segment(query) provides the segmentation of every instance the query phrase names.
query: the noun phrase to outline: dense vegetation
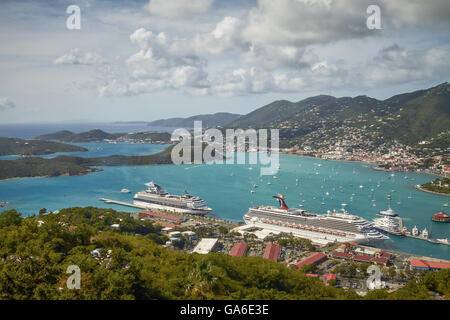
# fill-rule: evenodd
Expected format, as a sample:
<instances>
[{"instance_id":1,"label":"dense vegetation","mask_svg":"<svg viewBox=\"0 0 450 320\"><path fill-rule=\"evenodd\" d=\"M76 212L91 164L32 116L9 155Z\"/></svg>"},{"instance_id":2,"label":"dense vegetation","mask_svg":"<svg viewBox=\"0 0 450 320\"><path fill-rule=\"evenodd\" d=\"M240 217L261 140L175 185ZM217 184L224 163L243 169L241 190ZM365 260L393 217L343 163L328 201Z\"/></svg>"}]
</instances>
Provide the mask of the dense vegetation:
<instances>
[{"instance_id":1,"label":"dense vegetation","mask_svg":"<svg viewBox=\"0 0 450 320\"><path fill-rule=\"evenodd\" d=\"M450 178L444 178L440 179L436 179L433 181L422 185L422 188L434 192L450 195Z\"/></svg>"},{"instance_id":2,"label":"dense vegetation","mask_svg":"<svg viewBox=\"0 0 450 320\"><path fill-rule=\"evenodd\" d=\"M443 137L450 127L450 86L447 82L433 88L397 95L385 100L379 100L364 96L335 98L327 95L321 95L294 102L283 100L273 102L241 117L228 126L238 128L280 128L280 145L287 146L302 142L302 138L309 134L320 131L321 139L325 141L334 137L336 133L331 128L356 128L364 130L369 136L376 136L382 142L397 140L405 144L416 146L422 140L432 141L432 148L450 148L449 139Z\"/></svg>"},{"instance_id":3,"label":"dense vegetation","mask_svg":"<svg viewBox=\"0 0 450 320\"><path fill-rule=\"evenodd\" d=\"M108 140L126 139L135 140L146 140L166 142L169 143L171 135L166 132L158 132L150 131L146 132L130 133L113 133L113 134L105 132L99 129L96 129L85 132L79 133L75 133L66 130L60 131L53 133L41 135L34 139L41 140L56 140L66 142L92 142Z\"/></svg>"},{"instance_id":4,"label":"dense vegetation","mask_svg":"<svg viewBox=\"0 0 450 320\"><path fill-rule=\"evenodd\" d=\"M6 138L0 137L0 156L9 155L41 155L50 154L58 152L78 152L89 151L82 147L66 144L55 142L46 141L30 140L24 140L16 138Z\"/></svg>"},{"instance_id":5,"label":"dense vegetation","mask_svg":"<svg viewBox=\"0 0 450 320\"><path fill-rule=\"evenodd\" d=\"M133 156L115 155L93 158L89 158L70 156L59 156L51 159L37 158L29 158L10 160L0 160L0 180L5 179L21 177L51 177L64 175L68 176L77 175L81 175L100 170L92 167L105 166L130 166L151 165L172 164L171 153L174 146L171 146L156 154L141 156ZM193 148L191 150L191 159L194 159ZM204 143L203 148L207 145ZM216 153L212 152L213 156Z\"/></svg>"},{"instance_id":6,"label":"dense vegetation","mask_svg":"<svg viewBox=\"0 0 450 320\"><path fill-rule=\"evenodd\" d=\"M144 165L167 164L171 163L170 153L172 148L170 147L154 155L140 156L128 156L116 155L93 158L88 158L69 156L59 156L51 159L37 158L29 158L10 160L0 160L0 180L5 179L21 177L38 177L42 176L49 177L66 175L69 176L86 174L100 169L92 168L94 166L131 166Z\"/></svg>"},{"instance_id":7,"label":"dense vegetation","mask_svg":"<svg viewBox=\"0 0 450 320\"><path fill-rule=\"evenodd\" d=\"M148 221L134 220L127 214L108 209L88 207L64 209L57 214L41 214L37 216L23 218L14 210L4 211L0 216L0 299L7 299L361 299L354 291L339 289L332 286L326 287L320 279L307 277L302 271L256 257L235 258L219 253L203 255L185 253L160 246L167 239L159 234L159 228ZM382 290L371 291L366 298L375 299L430 299L429 290L435 291L450 297L450 269L430 272L408 283L405 288L392 293ZM78 265L81 271L81 289L68 290L66 283L69 276L66 272L69 265ZM119 224L120 228L111 228L111 224Z\"/></svg>"}]
</instances>

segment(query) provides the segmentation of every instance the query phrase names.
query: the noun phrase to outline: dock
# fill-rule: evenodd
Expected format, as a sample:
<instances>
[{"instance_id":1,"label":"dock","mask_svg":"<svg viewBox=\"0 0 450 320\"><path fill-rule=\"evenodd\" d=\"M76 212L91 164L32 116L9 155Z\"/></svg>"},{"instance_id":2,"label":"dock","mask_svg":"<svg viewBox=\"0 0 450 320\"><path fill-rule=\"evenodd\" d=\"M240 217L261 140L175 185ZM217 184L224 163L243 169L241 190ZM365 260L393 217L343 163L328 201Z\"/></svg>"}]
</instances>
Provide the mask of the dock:
<instances>
[{"instance_id":1,"label":"dock","mask_svg":"<svg viewBox=\"0 0 450 320\"><path fill-rule=\"evenodd\" d=\"M146 207L144 206L138 205L131 203L125 202L109 199L103 198L98 199L107 203L117 204L119 205L131 207L142 209L146 209Z\"/></svg>"},{"instance_id":2,"label":"dock","mask_svg":"<svg viewBox=\"0 0 450 320\"><path fill-rule=\"evenodd\" d=\"M411 234L405 234L407 233L403 234L407 237L413 238L415 239L424 240L433 243L437 244L450 245L450 243L441 242L434 239L429 238L425 238L421 236L415 236ZM401 217L393 217L398 220L400 230L404 229L403 228L403 221Z\"/></svg>"}]
</instances>

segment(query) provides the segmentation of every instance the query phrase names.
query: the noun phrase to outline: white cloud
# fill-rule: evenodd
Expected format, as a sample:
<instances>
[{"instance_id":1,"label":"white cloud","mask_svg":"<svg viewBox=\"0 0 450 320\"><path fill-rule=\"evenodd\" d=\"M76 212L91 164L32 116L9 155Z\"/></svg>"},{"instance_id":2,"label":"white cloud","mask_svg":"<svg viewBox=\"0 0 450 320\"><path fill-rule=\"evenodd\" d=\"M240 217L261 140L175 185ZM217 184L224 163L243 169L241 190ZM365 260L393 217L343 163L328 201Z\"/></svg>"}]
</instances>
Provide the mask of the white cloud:
<instances>
[{"instance_id":1,"label":"white cloud","mask_svg":"<svg viewBox=\"0 0 450 320\"><path fill-rule=\"evenodd\" d=\"M365 86L372 87L380 85L404 83L410 81L443 81L450 73L450 66L448 62L450 59L450 50L447 48L434 48L422 50L408 50L395 44L379 51L378 55L374 59L367 67L363 69L363 82Z\"/></svg>"},{"instance_id":2,"label":"white cloud","mask_svg":"<svg viewBox=\"0 0 450 320\"><path fill-rule=\"evenodd\" d=\"M100 55L95 52L83 52L78 48L74 48L69 52L58 58L54 60L54 64L63 64L78 65L76 64L85 65L95 65L104 64L108 62Z\"/></svg>"},{"instance_id":3,"label":"white cloud","mask_svg":"<svg viewBox=\"0 0 450 320\"><path fill-rule=\"evenodd\" d=\"M118 77L110 78L100 89L100 95L134 95L151 92L158 90L173 89L193 90L195 92L202 92L205 90L197 90L209 87L208 75L206 71L207 61L193 53L183 40L170 39L162 32L157 34L143 28L140 28L130 35L130 41L139 47L139 51L129 57L126 61L126 75Z\"/></svg>"},{"instance_id":4,"label":"white cloud","mask_svg":"<svg viewBox=\"0 0 450 320\"><path fill-rule=\"evenodd\" d=\"M3 110L11 109L15 108L15 103L13 101L6 97L7 98L0 98L0 111L5 111Z\"/></svg>"},{"instance_id":5,"label":"white cloud","mask_svg":"<svg viewBox=\"0 0 450 320\"><path fill-rule=\"evenodd\" d=\"M182 17L197 14L203 13L209 10L213 4L214 0L150 0L147 6L148 10L153 14L165 17Z\"/></svg>"}]
</instances>

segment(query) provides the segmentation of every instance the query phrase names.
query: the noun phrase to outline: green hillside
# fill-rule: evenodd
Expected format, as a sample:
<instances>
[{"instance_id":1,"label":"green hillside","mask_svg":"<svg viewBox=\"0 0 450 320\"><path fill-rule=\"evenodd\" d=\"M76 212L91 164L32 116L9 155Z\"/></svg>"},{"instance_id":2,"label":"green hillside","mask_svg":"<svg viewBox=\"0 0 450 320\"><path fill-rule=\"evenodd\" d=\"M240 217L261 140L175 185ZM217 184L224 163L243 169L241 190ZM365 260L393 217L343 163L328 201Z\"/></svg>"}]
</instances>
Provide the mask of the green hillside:
<instances>
[{"instance_id":1,"label":"green hillside","mask_svg":"<svg viewBox=\"0 0 450 320\"><path fill-rule=\"evenodd\" d=\"M4 138L0 137L0 156L9 155L43 155L50 154L58 152L79 152L88 151L87 149L77 146L71 145L55 142L46 141L30 140L25 140L14 138Z\"/></svg>"},{"instance_id":2,"label":"green hillside","mask_svg":"<svg viewBox=\"0 0 450 320\"><path fill-rule=\"evenodd\" d=\"M160 227L149 221L135 220L127 213L106 209L88 207L63 209L57 214L44 214L24 218L15 210L3 211L0 215L0 299L23 300L84 300L155 299L159 300L174 299L200 300L207 299L275 300L330 299L431 299L430 292L437 292L448 299L450 293L449 282L449 269L428 272L411 281L403 288L388 294L386 289L372 290L366 297L360 297L352 290L347 290L325 285L320 279L309 277L300 270L258 257L235 258L222 253L192 254L160 246L167 238L160 234ZM81 289L73 290L67 289L67 267L75 264L81 271ZM119 228L111 229L111 224L119 224Z\"/></svg>"},{"instance_id":3,"label":"green hillside","mask_svg":"<svg viewBox=\"0 0 450 320\"><path fill-rule=\"evenodd\" d=\"M194 121L202 121L203 128L209 127L226 126L235 121L241 117L242 115L223 112L219 113L198 115L186 118L180 118L182 117L165 119L153 121L148 124L150 126L172 127L187 128L193 128Z\"/></svg>"},{"instance_id":4,"label":"green hillside","mask_svg":"<svg viewBox=\"0 0 450 320\"><path fill-rule=\"evenodd\" d=\"M355 131L378 144L395 140L405 144L414 145L423 140L434 139L448 131L450 127L450 86L447 82L430 89L397 95L382 101L365 96L334 98L336 97L322 95L305 99L298 102L292 102L284 100L276 101L253 111L232 123L229 127L250 128L280 128L280 140L293 144L318 139L325 141L331 141L340 135L350 134ZM450 147L448 143L440 147Z\"/></svg>"}]
</instances>

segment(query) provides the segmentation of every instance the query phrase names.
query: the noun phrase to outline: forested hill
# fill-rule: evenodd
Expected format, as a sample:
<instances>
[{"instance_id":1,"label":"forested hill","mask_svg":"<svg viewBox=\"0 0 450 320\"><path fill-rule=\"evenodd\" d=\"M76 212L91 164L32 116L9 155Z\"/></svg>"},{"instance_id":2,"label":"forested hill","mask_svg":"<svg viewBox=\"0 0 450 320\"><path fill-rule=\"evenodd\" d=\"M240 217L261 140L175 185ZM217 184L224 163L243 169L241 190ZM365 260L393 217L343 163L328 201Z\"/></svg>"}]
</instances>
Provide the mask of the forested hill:
<instances>
[{"instance_id":1,"label":"forested hill","mask_svg":"<svg viewBox=\"0 0 450 320\"><path fill-rule=\"evenodd\" d=\"M276 101L255 110L231 123L229 127L250 128L281 128L280 138L301 144L317 131L322 140L327 140L335 138L337 128L350 133L352 129L363 130L368 135L375 136L380 140L388 141L397 140L405 144L414 145L423 140L438 139L445 142L449 140L442 138L450 133L450 86L448 82L429 89L396 95L386 100L379 100L365 96L335 98L331 96L322 95L305 99L298 102L292 102L284 100Z\"/></svg>"},{"instance_id":2,"label":"forested hill","mask_svg":"<svg viewBox=\"0 0 450 320\"><path fill-rule=\"evenodd\" d=\"M56 140L66 142L83 142L102 141L106 139L110 139L111 140L116 139L121 136L125 135L125 133L111 134L103 131L99 129L94 129L96 130L91 130L87 132L78 133L74 133L70 131L66 130L59 131L54 133L46 134L35 137L35 139L40 140Z\"/></svg>"},{"instance_id":3,"label":"forested hill","mask_svg":"<svg viewBox=\"0 0 450 320\"><path fill-rule=\"evenodd\" d=\"M172 127L187 128L193 128L194 121L202 121L202 125L204 128L209 127L226 126L230 124L241 117L242 115L223 112L219 113L211 114L198 115L186 118L172 118L153 121L148 124L150 126Z\"/></svg>"},{"instance_id":4,"label":"forested hill","mask_svg":"<svg viewBox=\"0 0 450 320\"><path fill-rule=\"evenodd\" d=\"M55 140L65 142L96 142L108 140L117 140L119 139L124 140L152 142L159 142L170 143L170 133L164 132L149 131L132 133L108 133L99 129L96 129L85 132L79 133L74 133L70 131L64 130L53 133L41 135L34 138L34 139L39 140Z\"/></svg>"},{"instance_id":5,"label":"forested hill","mask_svg":"<svg viewBox=\"0 0 450 320\"><path fill-rule=\"evenodd\" d=\"M89 151L82 147L56 142L45 141L31 140L25 140L14 138L6 138L0 137L0 156L9 155L24 155L28 156L33 155L43 155L50 154L58 152L78 152Z\"/></svg>"}]
</instances>

